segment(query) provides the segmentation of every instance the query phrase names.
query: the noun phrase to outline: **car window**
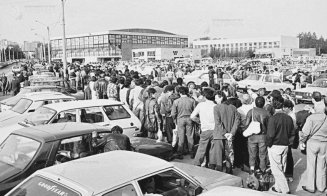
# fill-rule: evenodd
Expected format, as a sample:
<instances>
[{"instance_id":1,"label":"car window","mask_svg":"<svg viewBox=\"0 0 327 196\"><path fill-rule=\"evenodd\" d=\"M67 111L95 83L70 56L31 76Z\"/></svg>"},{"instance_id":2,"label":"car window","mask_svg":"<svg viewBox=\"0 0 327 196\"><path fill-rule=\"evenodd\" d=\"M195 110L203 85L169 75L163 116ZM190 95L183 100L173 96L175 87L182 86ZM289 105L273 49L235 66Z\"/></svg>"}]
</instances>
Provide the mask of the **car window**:
<instances>
[{"instance_id":1,"label":"car window","mask_svg":"<svg viewBox=\"0 0 327 196\"><path fill-rule=\"evenodd\" d=\"M92 134L90 133L91 134L86 134L79 136L74 137L61 140L61 141L56 154L56 164L57 164L84 157L92 155Z\"/></svg>"},{"instance_id":2,"label":"car window","mask_svg":"<svg viewBox=\"0 0 327 196\"><path fill-rule=\"evenodd\" d=\"M104 122L104 117L100 107L91 107L89 108L84 108L80 109L80 116L81 122L92 123Z\"/></svg>"},{"instance_id":3,"label":"car window","mask_svg":"<svg viewBox=\"0 0 327 196\"><path fill-rule=\"evenodd\" d=\"M281 81L278 77L274 77L273 80L274 83L281 83Z\"/></svg>"},{"instance_id":4,"label":"car window","mask_svg":"<svg viewBox=\"0 0 327 196\"><path fill-rule=\"evenodd\" d=\"M130 184L112 191L110 191L110 192L103 195L104 196L137 196L136 190L135 190L134 186Z\"/></svg>"},{"instance_id":5,"label":"car window","mask_svg":"<svg viewBox=\"0 0 327 196\"><path fill-rule=\"evenodd\" d=\"M57 183L38 176L33 176L35 177L31 178L27 181L18 187L14 188L16 189L8 196L33 196L37 195L48 196L56 196L61 195L66 196L78 196L81 194L77 192Z\"/></svg>"},{"instance_id":6,"label":"car window","mask_svg":"<svg viewBox=\"0 0 327 196\"><path fill-rule=\"evenodd\" d=\"M69 110L61 112L56 116L52 123L59 123L72 122L76 122L76 109L72 109L74 110Z\"/></svg>"},{"instance_id":7,"label":"car window","mask_svg":"<svg viewBox=\"0 0 327 196\"><path fill-rule=\"evenodd\" d=\"M0 162L2 162L16 169L22 170L23 169L28 165L35 155L41 143L37 141L29 138L17 135L11 135L1 144L0 149Z\"/></svg>"},{"instance_id":8,"label":"car window","mask_svg":"<svg viewBox=\"0 0 327 196\"><path fill-rule=\"evenodd\" d=\"M262 76L260 75L254 74L249 75L246 79L249 80L260 80Z\"/></svg>"},{"instance_id":9,"label":"car window","mask_svg":"<svg viewBox=\"0 0 327 196\"><path fill-rule=\"evenodd\" d=\"M272 82L272 76L266 75L265 80L265 82Z\"/></svg>"},{"instance_id":10,"label":"car window","mask_svg":"<svg viewBox=\"0 0 327 196\"><path fill-rule=\"evenodd\" d=\"M104 109L107 116L110 120L115 120L122 119L131 118L131 116L125 108L121 105L116 105L114 106L104 106Z\"/></svg>"},{"instance_id":11,"label":"car window","mask_svg":"<svg viewBox=\"0 0 327 196\"><path fill-rule=\"evenodd\" d=\"M11 110L18 113L22 114L23 113L29 108L32 103L32 100L21 98L23 99L21 99L15 104Z\"/></svg>"},{"instance_id":12,"label":"car window","mask_svg":"<svg viewBox=\"0 0 327 196\"><path fill-rule=\"evenodd\" d=\"M229 75L227 74L223 74L223 79L231 79Z\"/></svg>"},{"instance_id":13,"label":"car window","mask_svg":"<svg viewBox=\"0 0 327 196\"><path fill-rule=\"evenodd\" d=\"M169 170L146 178L138 181L140 187L144 195L149 194L173 195L176 196L191 196L195 195L195 191L198 187L197 185L191 182L187 179L173 170Z\"/></svg>"}]
</instances>

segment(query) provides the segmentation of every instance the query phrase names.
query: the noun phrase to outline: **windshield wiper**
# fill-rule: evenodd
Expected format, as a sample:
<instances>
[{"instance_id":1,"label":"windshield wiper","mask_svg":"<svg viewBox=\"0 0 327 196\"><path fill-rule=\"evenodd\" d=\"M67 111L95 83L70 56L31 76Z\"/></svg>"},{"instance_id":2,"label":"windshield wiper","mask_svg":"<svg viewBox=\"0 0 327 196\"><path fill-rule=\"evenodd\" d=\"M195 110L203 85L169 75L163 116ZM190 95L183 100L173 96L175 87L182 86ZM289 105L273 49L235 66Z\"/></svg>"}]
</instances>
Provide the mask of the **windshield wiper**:
<instances>
[{"instance_id":1,"label":"windshield wiper","mask_svg":"<svg viewBox=\"0 0 327 196\"><path fill-rule=\"evenodd\" d=\"M35 124L27 119L26 119L23 121L27 124L29 124L33 126L37 126Z\"/></svg>"}]
</instances>

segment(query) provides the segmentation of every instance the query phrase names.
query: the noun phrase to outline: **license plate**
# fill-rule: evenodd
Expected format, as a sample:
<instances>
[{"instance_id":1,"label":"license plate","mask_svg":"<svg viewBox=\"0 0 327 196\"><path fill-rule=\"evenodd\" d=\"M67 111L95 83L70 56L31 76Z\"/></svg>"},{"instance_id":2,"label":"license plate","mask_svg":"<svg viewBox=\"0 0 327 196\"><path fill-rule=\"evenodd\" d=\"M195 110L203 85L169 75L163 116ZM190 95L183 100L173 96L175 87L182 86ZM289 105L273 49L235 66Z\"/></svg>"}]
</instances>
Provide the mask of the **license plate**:
<instances>
[{"instance_id":1,"label":"license plate","mask_svg":"<svg viewBox=\"0 0 327 196\"><path fill-rule=\"evenodd\" d=\"M294 96L299 99L303 98L303 96L298 95Z\"/></svg>"}]
</instances>

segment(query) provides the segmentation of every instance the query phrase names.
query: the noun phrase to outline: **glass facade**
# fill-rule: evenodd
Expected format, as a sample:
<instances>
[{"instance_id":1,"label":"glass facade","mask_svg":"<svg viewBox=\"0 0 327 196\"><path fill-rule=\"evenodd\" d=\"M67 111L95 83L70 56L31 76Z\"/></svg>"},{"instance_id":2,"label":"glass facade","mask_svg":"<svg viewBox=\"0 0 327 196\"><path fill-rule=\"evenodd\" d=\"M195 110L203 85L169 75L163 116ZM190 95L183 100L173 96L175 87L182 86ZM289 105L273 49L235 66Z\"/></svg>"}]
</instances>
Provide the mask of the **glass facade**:
<instances>
[{"instance_id":1,"label":"glass facade","mask_svg":"<svg viewBox=\"0 0 327 196\"><path fill-rule=\"evenodd\" d=\"M122 56L122 44L127 44L132 45L134 44L149 45L149 47L164 47L183 48L188 47L188 38L171 37L157 36L133 35L119 34L105 34L101 35L96 35L80 37L68 38L66 39L67 49L67 57L74 57L97 56L102 57L118 56ZM62 39L51 40L52 58L62 58Z\"/></svg>"}]
</instances>

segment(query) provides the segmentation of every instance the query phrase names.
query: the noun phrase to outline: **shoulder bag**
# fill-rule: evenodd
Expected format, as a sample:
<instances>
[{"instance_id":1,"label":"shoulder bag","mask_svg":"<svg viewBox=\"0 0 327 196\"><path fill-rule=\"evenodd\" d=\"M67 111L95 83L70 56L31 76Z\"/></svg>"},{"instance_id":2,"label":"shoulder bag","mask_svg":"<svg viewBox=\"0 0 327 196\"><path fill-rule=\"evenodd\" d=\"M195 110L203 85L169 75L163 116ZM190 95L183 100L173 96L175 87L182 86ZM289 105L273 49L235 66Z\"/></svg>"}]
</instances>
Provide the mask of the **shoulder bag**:
<instances>
[{"instance_id":1,"label":"shoulder bag","mask_svg":"<svg viewBox=\"0 0 327 196\"><path fill-rule=\"evenodd\" d=\"M254 120L254 106L252 109L252 120L247 129L243 132L243 136L246 137L248 137L255 134L259 134L261 131L260 122Z\"/></svg>"}]
</instances>

